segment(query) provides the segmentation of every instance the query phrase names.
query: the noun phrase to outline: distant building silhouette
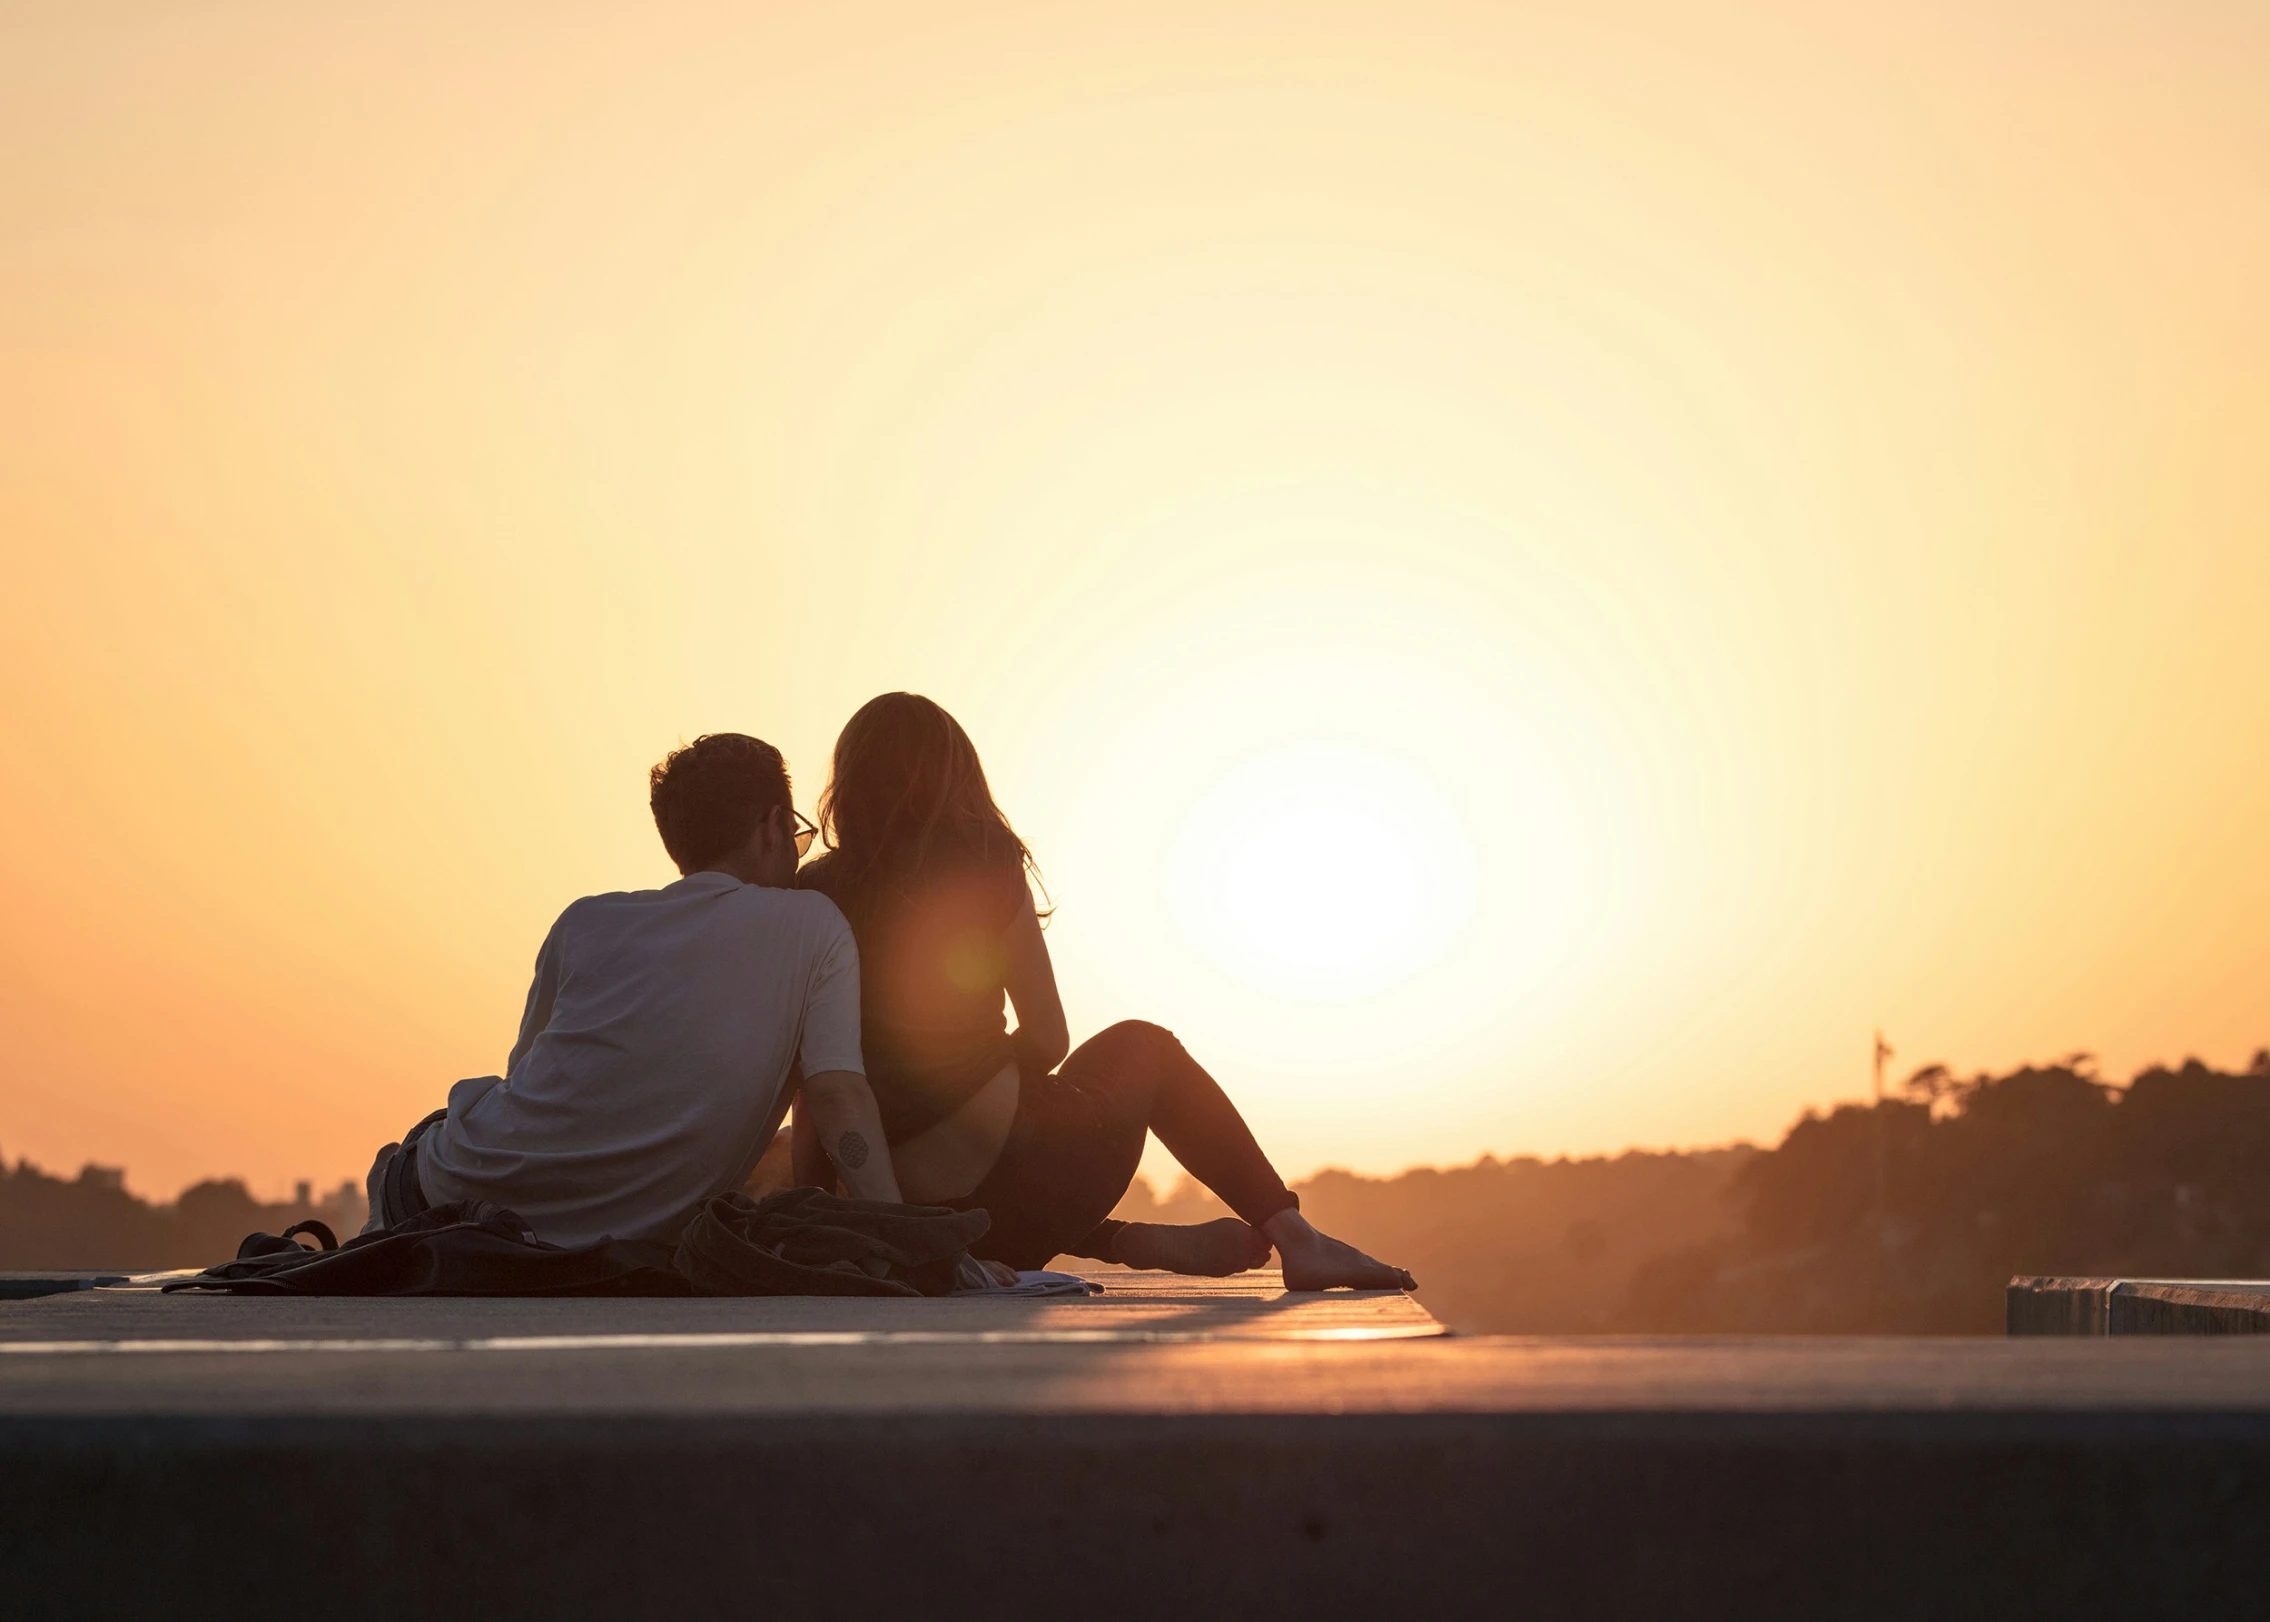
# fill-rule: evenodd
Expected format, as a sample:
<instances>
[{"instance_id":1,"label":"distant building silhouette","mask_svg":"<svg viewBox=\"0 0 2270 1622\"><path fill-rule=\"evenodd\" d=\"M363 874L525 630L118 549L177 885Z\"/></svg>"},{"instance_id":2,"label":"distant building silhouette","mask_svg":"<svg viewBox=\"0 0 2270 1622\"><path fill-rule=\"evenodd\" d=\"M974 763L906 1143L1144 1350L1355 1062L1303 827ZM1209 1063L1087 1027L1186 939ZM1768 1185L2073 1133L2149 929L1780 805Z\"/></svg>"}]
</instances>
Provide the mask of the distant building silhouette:
<instances>
[{"instance_id":1,"label":"distant building silhouette","mask_svg":"<svg viewBox=\"0 0 2270 1622\"><path fill-rule=\"evenodd\" d=\"M172 1204L148 1203L125 1190L122 1169L89 1164L68 1181L20 1160L12 1170L0 1164L0 1268L33 1269L75 1268L144 1271L207 1265L233 1256L240 1240L253 1231L274 1231L308 1217L326 1221L342 1238L352 1235L364 1220L361 1188L346 1182L318 1201L308 1181L297 1183L294 1200L270 1205L255 1200L240 1180L208 1181L190 1187Z\"/></svg>"}]
</instances>

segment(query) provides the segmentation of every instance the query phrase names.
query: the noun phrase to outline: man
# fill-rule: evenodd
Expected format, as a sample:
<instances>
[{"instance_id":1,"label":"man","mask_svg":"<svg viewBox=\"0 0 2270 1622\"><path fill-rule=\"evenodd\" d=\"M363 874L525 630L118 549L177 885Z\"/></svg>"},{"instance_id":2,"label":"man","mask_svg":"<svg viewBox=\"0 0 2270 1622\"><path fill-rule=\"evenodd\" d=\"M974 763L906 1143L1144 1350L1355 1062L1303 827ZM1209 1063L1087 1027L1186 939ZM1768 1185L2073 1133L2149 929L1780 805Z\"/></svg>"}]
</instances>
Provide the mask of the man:
<instances>
[{"instance_id":1,"label":"man","mask_svg":"<svg viewBox=\"0 0 2270 1622\"><path fill-rule=\"evenodd\" d=\"M814 830L793 808L785 763L776 748L743 734L710 734L673 753L650 772L650 803L663 844L683 876L665 889L586 896L563 911L540 950L521 1028L504 1074L459 1081L446 1106L380 1154L370 1173L371 1229L395 1225L431 1205L476 1198L517 1211L543 1239L568 1247L611 1237L672 1242L705 1199L741 1186L797 1097L848 1195L897 1202L901 1195L861 1060L858 958L849 926L826 897L789 888Z\"/></svg>"}]
</instances>

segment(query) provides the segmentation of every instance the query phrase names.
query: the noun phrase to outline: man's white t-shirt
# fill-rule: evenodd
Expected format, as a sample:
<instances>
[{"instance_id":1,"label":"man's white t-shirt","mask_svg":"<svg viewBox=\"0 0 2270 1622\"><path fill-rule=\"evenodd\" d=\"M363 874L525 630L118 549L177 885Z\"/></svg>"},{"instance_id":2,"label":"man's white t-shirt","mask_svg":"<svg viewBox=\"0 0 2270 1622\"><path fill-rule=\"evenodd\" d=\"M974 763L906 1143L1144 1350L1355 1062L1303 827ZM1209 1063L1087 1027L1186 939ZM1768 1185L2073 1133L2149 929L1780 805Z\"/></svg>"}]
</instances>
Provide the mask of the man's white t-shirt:
<instances>
[{"instance_id":1,"label":"man's white t-shirt","mask_svg":"<svg viewBox=\"0 0 2270 1622\"><path fill-rule=\"evenodd\" d=\"M461 1080L450 1091L447 1113L416 1145L416 1173L429 1203L478 1198L515 1210L547 1241L575 1246L604 1237L674 1241L700 1202L741 1185L785 1113L792 1064L809 1076L835 1070L862 1074L857 954L850 928L832 902L817 893L748 885L720 872L697 872L663 889L580 898L562 913L541 948L520 1033L504 1075Z\"/></svg>"}]
</instances>

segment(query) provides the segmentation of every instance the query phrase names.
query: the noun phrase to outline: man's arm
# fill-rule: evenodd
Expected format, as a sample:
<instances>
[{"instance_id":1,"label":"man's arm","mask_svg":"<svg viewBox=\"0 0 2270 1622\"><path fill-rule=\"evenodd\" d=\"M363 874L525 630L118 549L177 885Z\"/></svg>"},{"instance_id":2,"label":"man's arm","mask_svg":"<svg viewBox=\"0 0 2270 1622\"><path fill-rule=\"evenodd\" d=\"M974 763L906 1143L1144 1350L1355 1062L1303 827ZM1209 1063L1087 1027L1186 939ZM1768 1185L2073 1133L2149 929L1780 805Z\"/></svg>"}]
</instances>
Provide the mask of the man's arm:
<instances>
[{"instance_id":1,"label":"man's arm","mask_svg":"<svg viewBox=\"0 0 2270 1622\"><path fill-rule=\"evenodd\" d=\"M817 1187L833 1190L835 1173L814 1127L812 1106L801 1103L794 1112L791 1124L791 1165L796 1186ZM802 1083L799 1077L798 1085L801 1092Z\"/></svg>"},{"instance_id":2,"label":"man's arm","mask_svg":"<svg viewBox=\"0 0 2270 1622\"><path fill-rule=\"evenodd\" d=\"M898 1203L902 1198L876 1102L862 1069L858 959L853 933L830 902L811 897L827 914L826 930L806 995L799 1060L804 1078L794 1107L800 1132L807 1126L836 1170L845 1194Z\"/></svg>"},{"instance_id":3,"label":"man's arm","mask_svg":"<svg viewBox=\"0 0 2270 1622\"><path fill-rule=\"evenodd\" d=\"M845 1193L852 1197L900 1203L901 1195L874 1097L863 1074L837 1069L806 1078L795 1107L798 1129L802 1129L809 1113L810 1129L839 1175Z\"/></svg>"}]
</instances>

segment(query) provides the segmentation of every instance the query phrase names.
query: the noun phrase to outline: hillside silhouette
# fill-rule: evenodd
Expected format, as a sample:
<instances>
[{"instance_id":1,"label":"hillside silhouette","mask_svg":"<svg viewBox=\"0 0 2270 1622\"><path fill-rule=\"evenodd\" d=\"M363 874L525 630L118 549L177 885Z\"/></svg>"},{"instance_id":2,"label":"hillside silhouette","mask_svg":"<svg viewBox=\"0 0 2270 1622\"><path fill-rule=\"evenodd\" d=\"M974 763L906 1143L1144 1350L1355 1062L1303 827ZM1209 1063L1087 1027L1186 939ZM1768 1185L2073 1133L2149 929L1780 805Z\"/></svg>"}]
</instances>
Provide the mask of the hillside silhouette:
<instances>
[{"instance_id":1,"label":"hillside silhouette","mask_svg":"<svg viewBox=\"0 0 2270 1622\"><path fill-rule=\"evenodd\" d=\"M2087 1056L1961 1080L1939 1065L1917 1071L1891 1100L1806 1113L1771 1150L1741 1146L1548 1161L1527 1157L1371 1178L1330 1170L1297 1185L1304 1209L1329 1230L1411 1267L1427 1306L1456 1329L1494 1333L1999 1333L2007 1278L2019 1273L2185 1277L2270 1277L2270 1050L2241 1072L2154 1066L2120 1087L2099 1078ZM318 1202L304 1183L293 1201L263 1205L237 1180L202 1182L164 1205L128 1193L118 1170L90 1166L66 1180L22 1162L0 1170L0 1267L151 1269L208 1264L231 1256L243 1235L316 1215L346 1234L362 1221L361 1190L346 1183ZM1138 1180L1118 1215L1182 1222L1224 1214L1212 1197L1188 1183L1164 1198Z\"/></svg>"},{"instance_id":2,"label":"hillside silhouette","mask_svg":"<svg viewBox=\"0 0 2270 1622\"><path fill-rule=\"evenodd\" d=\"M2270 1052L2258 1052L2246 1072L2221 1073L2197 1061L2145 1070L2123 1088L2105 1083L2084 1054L2050 1065L1960 1081L1939 1065L1915 1073L1898 1099L1803 1117L1772 1153L1756 1155L1733 1177L1727 1194L1741 1216L1736 1231L1668 1249L1636 1270L1625 1304L1626 1327L1682 1331L1993 1333L2003 1325L2003 1286L2013 1273L2222 1278L2270 1276Z\"/></svg>"},{"instance_id":3,"label":"hillside silhouette","mask_svg":"<svg viewBox=\"0 0 2270 1622\"><path fill-rule=\"evenodd\" d=\"M71 1180L53 1176L22 1160L12 1170L0 1163L0 1269L90 1269L144 1271L203 1266L234 1256L239 1241L254 1231L276 1232L298 1220L323 1219L343 1238L357 1230L365 1218L362 1190L347 1182L319 1201L304 1181L291 1201L264 1204L253 1197L240 1179L210 1180L191 1186L169 1205L147 1202L125 1189L122 1170L88 1164Z\"/></svg>"},{"instance_id":4,"label":"hillside silhouette","mask_svg":"<svg viewBox=\"0 0 2270 1622\"><path fill-rule=\"evenodd\" d=\"M1627 1286L1636 1270L1672 1243L1733 1233L1734 1215L1725 1195L1731 1182L1760 1151L1738 1146L1690 1152L1644 1152L1580 1159L1490 1158L1460 1168L1415 1170L1385 1180L1332 1170L1295 1185L1304 1212L1326 1229L1373 1253L1394 1255L1419 1279L1421 1300L1444 1322L1471 1333L1586 1333L1624 1328ZM1198 1184L1186 1181L1163 1201L1139 1180L1114 1215L1134 1220L1201 1221L1228 1213Z\"/></svg>"},{"instance_id":5,"label":"hillside silhouette","mask_svg":"<svg viewBox=\"0 0 2270 1622\"><path fill-rule=\"evenodd\" d=\"M2123 1088L2103 1081L2087 1056L1960 1080L1941 1065L1922 1069L1881 1106L1847 1105L1802 1117L1776 1146L1554 1161L1519 1159L1370 1180L1332 1171L1299 1186L1304 1208L1354 1243L1405 1259L1428 1306L1455 1329L1496 1333L2000 1333L2007 1279L2021 1273L2181 1277L2270 1277L2270 1051L2239 1073L2219 1072L2197 1061L2145 1070ZM1188 1186L1163 1202L1140 1184L1120 1214L1183 1221L1220 1213L1211 1200Z\"/></svg>"}]
</instances>

